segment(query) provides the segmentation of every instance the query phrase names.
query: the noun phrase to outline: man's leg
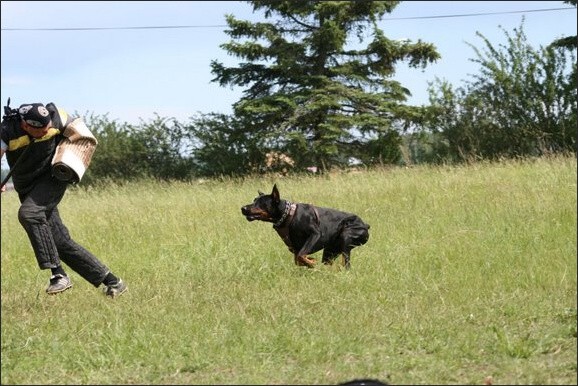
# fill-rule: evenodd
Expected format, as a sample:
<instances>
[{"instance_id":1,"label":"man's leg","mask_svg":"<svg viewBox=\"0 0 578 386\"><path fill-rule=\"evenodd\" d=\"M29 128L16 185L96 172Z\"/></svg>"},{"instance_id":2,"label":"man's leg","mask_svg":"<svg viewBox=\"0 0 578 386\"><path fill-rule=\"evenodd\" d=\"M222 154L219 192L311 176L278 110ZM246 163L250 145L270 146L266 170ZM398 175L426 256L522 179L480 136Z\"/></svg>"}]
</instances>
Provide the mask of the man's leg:
<instances>
[{"instance_id":1,"label":"man's leg","mask_svg":"<svg viewBox=\"0 0 578 386\"><path fill-rule=\"evenodd\" d=\"M58 204L61 200L66 189L66 184L51 181L54 179L45 177L41 179L27 195L20 196L21 204L18 213L18 217L19 221L25 230L35 254L40 269L54 269L60 266L60 260L54 239L48 223L48 217L50 213Z\"/></svg>"},{"instance_id":2,"label":"man's leg","mask_svg":"<svg viewBox=\"0 0 578 386\"><path fill-rule=\"evenodd\" d=\"M110 271L96 256L77 243L71 238L68 230L62 222L57 207L51 213L49 217L49 223L58 253L61 260L68 266L86 280L97 287L101 284Z\"/></svg>"}]
</instances>

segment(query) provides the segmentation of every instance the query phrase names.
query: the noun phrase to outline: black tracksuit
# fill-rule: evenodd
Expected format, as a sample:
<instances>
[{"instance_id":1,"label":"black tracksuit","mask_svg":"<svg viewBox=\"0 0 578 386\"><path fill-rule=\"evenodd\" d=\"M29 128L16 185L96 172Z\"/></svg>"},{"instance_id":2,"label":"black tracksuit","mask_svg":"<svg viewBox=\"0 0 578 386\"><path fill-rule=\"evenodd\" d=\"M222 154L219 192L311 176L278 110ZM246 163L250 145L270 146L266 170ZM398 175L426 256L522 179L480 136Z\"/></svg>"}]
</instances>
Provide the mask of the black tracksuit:
<instances>
[{"instance_id":1,"label":"black tracksuit","mask_svg":"<svg viewBox=\"0 0 578 386\"><path fill-rule=\"evenodd\" d=\"M18 213L18 219L28 235L40 269L56 268L63 262L85 279L96 287L100 285L110 270L91 253L73 240L61 219L57 208L69 184L52 177L51 162L60 141L64 138L64 129L75 119L51 103L45 106L51 114L52 124L46 135L41 138L34 140L21 128L19 116L4 118L1 124L0 137L7 146L6 153L8 164L13 171L12 180L21 203ZM24 158L12 169L22 154ZM31 148L23 154L27 147Z\"/></svg>"}]
</instances>

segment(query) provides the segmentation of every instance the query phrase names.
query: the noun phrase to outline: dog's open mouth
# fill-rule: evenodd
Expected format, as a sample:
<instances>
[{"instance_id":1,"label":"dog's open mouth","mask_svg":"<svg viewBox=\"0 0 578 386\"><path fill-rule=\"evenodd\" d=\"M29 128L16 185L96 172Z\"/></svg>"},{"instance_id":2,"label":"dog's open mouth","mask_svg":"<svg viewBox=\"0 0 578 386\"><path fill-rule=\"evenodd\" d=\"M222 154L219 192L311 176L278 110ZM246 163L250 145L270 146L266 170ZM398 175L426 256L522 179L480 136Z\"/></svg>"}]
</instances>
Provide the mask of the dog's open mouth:
<instances>
[{"instance_id":1,"label":"dog's open mouth","mask_svg":"<svg viewBox=\"0 0 578 386\"><path fill-rule=\"evenodd\" d=\"M248 221L253 221L257 220L262 221L272 221L271 216L265 211L259 208L242 207L241 210L242 213Z\"/></svg>"},{"instance_id":2,"label":"dog's open mouth","mask_svg":"<svg viewBox=\"0 0 578 386\"><path fill-rule=\"evenodd\" d=\"M242 207L241 210L242 213L248 221L260 220L262 217L262 213L252 210L248 207Z\"/></svg>"}]
</instances>

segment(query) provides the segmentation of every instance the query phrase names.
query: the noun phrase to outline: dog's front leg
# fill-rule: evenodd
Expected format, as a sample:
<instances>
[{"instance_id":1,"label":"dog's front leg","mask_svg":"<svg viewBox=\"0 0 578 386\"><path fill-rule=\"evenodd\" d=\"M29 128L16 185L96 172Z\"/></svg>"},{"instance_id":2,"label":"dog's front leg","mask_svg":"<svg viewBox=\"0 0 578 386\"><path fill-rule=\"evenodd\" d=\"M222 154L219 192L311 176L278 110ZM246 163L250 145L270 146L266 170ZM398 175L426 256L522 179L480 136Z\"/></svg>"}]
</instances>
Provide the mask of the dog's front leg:
<instances>
[{"instance_id":1,"label":"dog's front leg","mask_svg":"<svg viewBox=\"0 0 578 386\"><path fill-rule=\"evenodd\" d=\"M294 256L296 264L300 266L306 266L310 268L313 268L316 262L315 259L309 257L308 255L312 252L314 247L320 238L320 232L315 228L300 250Z\"/></svg>"}]
</instances>

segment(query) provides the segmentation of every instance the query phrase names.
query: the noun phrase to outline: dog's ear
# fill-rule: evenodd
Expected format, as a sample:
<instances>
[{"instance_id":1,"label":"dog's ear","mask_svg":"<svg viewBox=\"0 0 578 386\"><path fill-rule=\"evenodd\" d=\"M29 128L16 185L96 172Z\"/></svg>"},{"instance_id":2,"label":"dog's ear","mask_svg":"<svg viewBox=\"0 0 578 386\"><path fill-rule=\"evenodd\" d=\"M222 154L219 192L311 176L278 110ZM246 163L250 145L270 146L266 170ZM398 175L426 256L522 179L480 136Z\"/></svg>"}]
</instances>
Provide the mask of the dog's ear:
<instances>
[{"instance_id":1,"label":"dog's ear","mask_svg":"<svg viewBox=\"0 0 578 386\"><path fill-rule=\"evenodd\" d=\"M280 195L277 187L276 184L274 184L271 195L272 197L275 202L279 202L280 200Z\"/></svg>"}]
</instances>

